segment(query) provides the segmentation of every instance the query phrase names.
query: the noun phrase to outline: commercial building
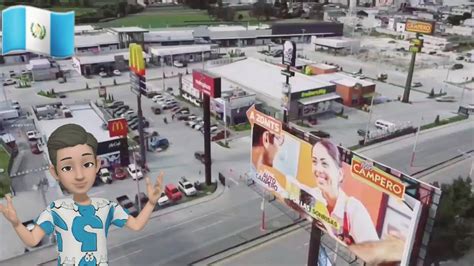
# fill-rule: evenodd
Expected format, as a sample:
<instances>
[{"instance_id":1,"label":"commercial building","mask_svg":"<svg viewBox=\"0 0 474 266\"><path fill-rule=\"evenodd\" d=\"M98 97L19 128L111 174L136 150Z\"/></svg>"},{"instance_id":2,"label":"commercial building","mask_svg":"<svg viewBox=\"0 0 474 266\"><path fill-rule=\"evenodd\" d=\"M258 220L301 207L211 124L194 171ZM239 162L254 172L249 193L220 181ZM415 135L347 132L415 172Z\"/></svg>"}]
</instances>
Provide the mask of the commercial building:
<instances>
[{"instance_id":1,"label":"commercial building","mask_svg":"<svg viewBox=\"0 0 474 266\"><path fill-rule=\"evenodd\" d=\"M343 50L356 53L360 50L360 40L358 39L347 38L343 37L325 38L321 38L314 36L311 39L311 44L314 45L314 49L329 49L334 51L337 52L343 51Z\"/></svg>"},{"instance_id":2,"label":"commercial building","mask_svg":"<svg viewBox=\"0 0 474 266\"><path fill-rule=\"evenodd\" d=\"M26 69L30 71L32 76L33 81L53 80L58 78L60 74L59 75L60 71L59 65L55 62L49 61L49 60L45 58L40 58L42 59L34 59L30 60L29 64L26 65Z\"/></svg>"},{"instance_id":3,"label":"commercial building","mask_svg":"<svg viewBox=\"0 0 474 266\"><path fill-rule=\"evenodd\" d=\"M218 58L219 54L219 50L217 45L205 44L199 45L191 45L169 46L153 46L149 47L150 62L157 65L161 65L162 59L168 65L172 64L175 60L179 61L192 62L199 62L203 60L210 60Z\"/></svg>"},{"instance_id":4,"label":"commercial building","mask_svg":"<svg viewBox=\"0 0 474 266\"><path fill-rule=\"evenodd\" d=\"M119 48L119 43L117 35L109 32L101 31L100 32L88 33L84 33L80 35L75 36L75 54L86 53L94 53L96 54L105 51L115 50Z\"/></svg>"},{"instance_id":5,"label":"commercial building","mask_svg":"<svg viewBox=\"0 0 474 266\"><path fill-rule=\"evenodd\" d=\"M40 105L33 107L34 122L44 144L55 129L62 125L72 123L77 124L83 127L97 138L98 146L97 154L101 159L102 167L112 167L120 165L125 166L129 164L128 144L127 139L115 137L111 138L108 131L102 128L102 124L105 123L105 118L102 112L98 109L96 105L92 103L87 103L71 105L66 106L59 102L46 105ZM45 156L48 156L48 152L45 148Z\"/></svg>"},{"instance_id":6,"label":"commercial building","mask_svg":"<svg viewBox=\"0 0 474 266\"><path fill-rule=\"evenodd\" d=\"M342 99L342 103L347 106L359 106L365 104L370 103L371 97L374 97L375 89L375 83L365 80L354 78L342 73L332 73L330 74L323 74L315 76L318 80L321 80L332 83L336 85L336 92Z\"/></svg>"},{"instance_id":7,"label":"commercial building","mask_svg":"<svg viewBox=\"0 0 474 266\"><path fill-rule=\"evenodd\" d=\"M76 71L80 74L86 76L94 74L98 74L100 71L111 72L116 69L121 71L128 70L129 53L128 49L124 49L120 50L115 50L98 54L87 54L77 55L72 58L73 62L73 66ZM149 56L144 53L144 58L148 60Z\"/></svg>"},{"instance_id":8,"label":"commercial building","mask_svg":"<svg viewBox=\"0 0 474 266\"><path fill-rule=\"evenodd\" d=\"M311 64L307 65L305 71L308 71L308 68L311 73L306 73L309 74L316 75L325 74L334 73L338 71L338 69L336 66L332 65L324 64L325 63L321 63L317 64Z\"/></svg>"},{"instance_id":9,"label":"commercial building","mask_svg":"<svg viewBox=\"0 0 474 266\"><path fill-rule=\"evenodd\" d=\"M195 43L195 39L193 34L194 30L191 28L167 28L165 29L155 29L145 33L144 36L145 47L152 46L163 45L161 46L180 45L190 45Z\"/></svg>"},{"instance_id":10,"label":"commercial building","mask_svg":"<svg viewBox=\"0 0 474 266\"><path fill-rule=\"evenodd\" d=\"M281 75L282 68L253 58L246 59L227 65L206 69L211 73L226 79L236 84L242 89L256 94L256 98L270 107L267 111L273 115L281 116L282 90L285 80L285 76ZM299 73L295 73L294 77L290 78L291 92L288 116L290 120L302 119L320 113L331 110L334 102L341 98L336 92L336 85L332 83Z\"/></svg>"}]
</instances>

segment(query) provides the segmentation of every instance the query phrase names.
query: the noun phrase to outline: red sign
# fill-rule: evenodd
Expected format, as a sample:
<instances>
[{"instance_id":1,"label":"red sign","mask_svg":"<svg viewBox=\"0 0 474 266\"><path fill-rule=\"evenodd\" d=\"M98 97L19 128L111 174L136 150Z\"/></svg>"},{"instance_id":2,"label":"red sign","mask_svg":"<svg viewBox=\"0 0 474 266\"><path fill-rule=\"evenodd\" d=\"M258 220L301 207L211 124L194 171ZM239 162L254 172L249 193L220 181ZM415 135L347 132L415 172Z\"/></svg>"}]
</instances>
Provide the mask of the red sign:
<instances>
[{"instance_id":1,"label":"red sign","mask_svg":"<svg viewBox=\"0 0 474 266\"><path fill-rule=\"evenodd\" d=\"M108 124L109 136L112 137L122 136L126 136L128 132L128 125L126 119L122 118L117 118L119 119L113 119L108 121Z\"/></svg>"},{"instance_id":2,"label":"red sign","mask_svg":"<svg viewBox=\"0 0 474 266\"><path fill-rule=\"evenodd\" d=\"M193 70L193 87L203 93L213 98L220 98L221 96L221 79L220 77L216 77L202 70Z\"/></svg>"}]
</instances>

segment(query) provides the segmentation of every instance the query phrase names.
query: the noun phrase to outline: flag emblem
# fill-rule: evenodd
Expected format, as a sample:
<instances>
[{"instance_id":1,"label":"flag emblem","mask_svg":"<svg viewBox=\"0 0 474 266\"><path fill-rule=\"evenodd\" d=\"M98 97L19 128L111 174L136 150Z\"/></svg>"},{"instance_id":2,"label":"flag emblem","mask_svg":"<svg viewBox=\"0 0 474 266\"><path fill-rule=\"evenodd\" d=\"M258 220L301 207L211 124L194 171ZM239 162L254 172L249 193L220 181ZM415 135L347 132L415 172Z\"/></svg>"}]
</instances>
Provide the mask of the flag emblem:
<instances>
[{"instance_id":1,"label":"flag emblem","mask_svg":"<svg viewBox=\"0 0 474 266\"><path fill-rule=\"evenodd\" d=\"M35 22L31 23L30 29L32 36L41 40L46 36L46 30L45 26L42 25L38 23L33 23Z\"/></svg>"}]
</instances>

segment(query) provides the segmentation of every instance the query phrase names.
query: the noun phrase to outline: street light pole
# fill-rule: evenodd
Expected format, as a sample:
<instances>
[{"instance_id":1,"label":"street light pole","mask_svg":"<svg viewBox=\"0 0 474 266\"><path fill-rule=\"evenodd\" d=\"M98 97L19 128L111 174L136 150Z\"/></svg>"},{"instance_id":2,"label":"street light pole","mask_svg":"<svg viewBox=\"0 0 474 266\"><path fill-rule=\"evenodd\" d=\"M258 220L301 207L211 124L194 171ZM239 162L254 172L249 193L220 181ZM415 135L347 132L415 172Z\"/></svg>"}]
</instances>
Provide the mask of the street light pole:
<instances>
[{"instance_id":1,"label":"street light pole","mask_svg":"<svg viewBox=\"0 0 474 266\"><path fill-rule=\"evenodd\" d=\"M227 109L226 111L227 107L227 99L225 98L223 98L224 102L224 131L225 145L228 145L227 136Z\"/></svg>"},{"instance_id":2,"label":"street light pole","mask_svg":"<svg viewBox=\"0 0 474 266\"><path fill-rule=\"evenodd\" d=\"M410 167L413 167L413 165L415 158L416 148L419 135L421 126L423 120L423 116L421 116L420 123L419 122L415 138L415 142L413 147L411 159L410 163Z\"/></svg>"},{"instance_id":3,"label":"street light pole","mask_svg":"<svg viewBox=\"0 0 474 266\"><path fill-rule=\"evenodd\" d=\"M369 127L371 120L373 112L373 105L374 99L376 95L375 92L371 99L371 103L369 112L369 116L368 121L366 126L366 130L364 136L364 140L363 144L365 145L367 141L369 134Z\"/></svg>"}]
</instances>

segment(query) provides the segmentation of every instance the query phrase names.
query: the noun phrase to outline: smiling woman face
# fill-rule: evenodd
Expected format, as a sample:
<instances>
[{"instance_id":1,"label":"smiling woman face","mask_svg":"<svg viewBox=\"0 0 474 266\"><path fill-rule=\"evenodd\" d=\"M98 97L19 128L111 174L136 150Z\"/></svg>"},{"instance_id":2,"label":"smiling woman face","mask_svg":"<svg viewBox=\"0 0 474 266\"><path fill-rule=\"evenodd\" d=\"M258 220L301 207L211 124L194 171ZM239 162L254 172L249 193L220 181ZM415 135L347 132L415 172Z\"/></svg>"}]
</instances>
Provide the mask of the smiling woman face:
<instances>
[{"instance_id":1,"label":"smiling woman face","mask_svg":"<svg viewBox=\"0 0 474 266\"><path fill-rule=\"evenodd\" d=\"M318 186L324 194L329 194L329 195L337 197L340 182L342 177L342 173L336 161L332 157L329 153L326 147L322 143L318 143L313 146L312 153L312 168L313 174L316 179Z\"/></svg>"},{"instance_id":2,"label":"smiling woman face","mask_svg":"<svg viewBox=\"0 0 474 266\"><path fill-rule=\"evenodd\" d=\"M88 192L93 185L98 171L100 167L98 158L94 156L92 149L88 144L80 144L73 147L62 148L57 151L57 162L55 170L53 165L51 166L50 171L57 180L72 194L84 194Z\"/></svg>"}]
</instances>

